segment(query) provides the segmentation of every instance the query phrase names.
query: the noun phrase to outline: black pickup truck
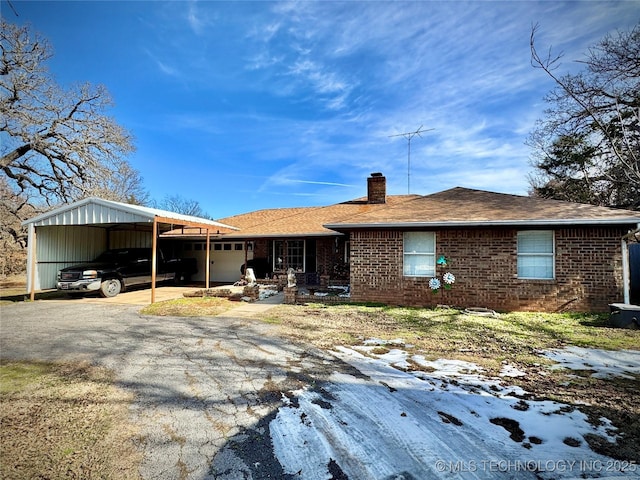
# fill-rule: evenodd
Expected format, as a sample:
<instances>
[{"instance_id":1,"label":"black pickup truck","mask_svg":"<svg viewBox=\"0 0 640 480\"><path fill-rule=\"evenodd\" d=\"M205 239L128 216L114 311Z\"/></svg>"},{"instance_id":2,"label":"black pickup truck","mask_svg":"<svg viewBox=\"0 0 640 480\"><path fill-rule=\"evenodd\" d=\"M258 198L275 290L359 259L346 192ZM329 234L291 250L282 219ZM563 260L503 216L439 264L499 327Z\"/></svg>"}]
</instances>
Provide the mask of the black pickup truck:
<instances>
[{"instance_id":1,"label":"black pickup truck","mask_svg":"<svg viewBox=\"0 0 640 480\"><path fill-rule=\"evenodd\" d=\"M104 252L91 262L76 265L64 268L59 271L57 277L57 290L69 292L88 292L97 291L103 297L113 297L131 286L151 283L152 263L152 250L147 248L126 248L108 250ZM197 273L197 266L196 259L166 259L159 249L157 256L156 282L173 280L177 285L184 281L188 281L191 275Z\"/></svg>"}]
</instances>

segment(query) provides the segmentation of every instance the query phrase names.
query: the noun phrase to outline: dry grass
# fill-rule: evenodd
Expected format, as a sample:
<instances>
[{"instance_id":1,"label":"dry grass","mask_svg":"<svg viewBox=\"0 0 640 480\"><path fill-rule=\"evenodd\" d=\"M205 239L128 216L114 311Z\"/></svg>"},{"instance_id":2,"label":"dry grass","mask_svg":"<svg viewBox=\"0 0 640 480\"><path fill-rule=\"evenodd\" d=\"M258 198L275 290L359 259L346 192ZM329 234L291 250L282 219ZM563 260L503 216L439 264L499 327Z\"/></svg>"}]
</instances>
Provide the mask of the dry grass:
<instances>
[{"instance_id":1,"label":"dry grass","mask_svg":"<svg viewBox=\"0 0 640 480\"><path fill-rule=\"evenodd\" d=\"M233 302L223 297L197 297L195 298L183 298L154 303L142 309L141 313L146 315L167 316L182 316L186 317L199 316L216 316L238 306L238 302Z\"/></svg>"},{"instance_id":2,"label":"dry grass","mask_svg":"<svg viewBox=\"0 0 640 480\"><path fill-rule=\"evenodd\" d=\"M141 459L135 447L136 431L128 421L128 406L132 399L130 394L115 387L110 371L85 364L58 364L15 362L3 362L0 367L0 478L23 480L39 478L58 479L139 479L138 466Z\"/></svg>"},{"instance_id":3,"label":"dry grass","mask_svg":"<svg viewBox=\"0 0 640 480\"><path fill-rule=\"evenodd\" d=\"M305 306L293 306L283 305L271 310L266 321L277 324L282 334L290 338L312 344L322 348L330 348L337 345L359 345L364 339L379 338L384 340L403 339L405 343L413 345L412 352L424 355L430 360L443 357L476 362L494 374L498 373L504 361L525 366L546 363L538 354L541 349L558 348L568 345L610 349L638 349L640 345L640 331L608 328L608 316L600 314L556 314L515 312L501 315L497 318L464 314L458 310L409 308L383 306L310 304Z\"/></svg>"},{"instance_id":4,"label":"dry grass","mask_svg":"<svg viewBox=\"0 0 640 480\"><path fill-rule=\"evenodd\" d=\"M0 278L0 305L9 302L9 298L21 296L24 297L26 290L26 274L22 275L12 275Z\"/></svg>"}]
</instances>

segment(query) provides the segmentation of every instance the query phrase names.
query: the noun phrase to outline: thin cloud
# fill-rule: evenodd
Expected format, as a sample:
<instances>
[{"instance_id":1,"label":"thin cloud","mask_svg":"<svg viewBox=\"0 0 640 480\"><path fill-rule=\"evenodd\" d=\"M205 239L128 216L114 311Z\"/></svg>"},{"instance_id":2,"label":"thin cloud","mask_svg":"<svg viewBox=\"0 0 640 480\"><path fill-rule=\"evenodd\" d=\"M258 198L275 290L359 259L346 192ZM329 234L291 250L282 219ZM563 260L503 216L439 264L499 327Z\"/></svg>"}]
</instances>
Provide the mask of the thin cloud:
<instances>
[{"instance_id":1,"label":"thin cloud","mask_svg":"<svg viewBox=\"0 0 640 480\"><path fill-rule=\"evenodd\" d=\"M285 181L287 182L285 183L299 183L315 185L335 186L342 187L352 187L355 185L334 182L320 181L301 180L293 179L289 179Z\"/></svg>"},{"instance_id":2,"label":"thin cloud","mask_svg":"<svg viewBox=\"0 0 640 480\"><path fill-rule=\"evenodd\" d=\"M161 60L157 57L150 51L148 49L144 49L145 54L151 59L160 72L168 76L178 78L182 78L182 73L177 69L169 65Z\"/></svg>"}]
</instances>

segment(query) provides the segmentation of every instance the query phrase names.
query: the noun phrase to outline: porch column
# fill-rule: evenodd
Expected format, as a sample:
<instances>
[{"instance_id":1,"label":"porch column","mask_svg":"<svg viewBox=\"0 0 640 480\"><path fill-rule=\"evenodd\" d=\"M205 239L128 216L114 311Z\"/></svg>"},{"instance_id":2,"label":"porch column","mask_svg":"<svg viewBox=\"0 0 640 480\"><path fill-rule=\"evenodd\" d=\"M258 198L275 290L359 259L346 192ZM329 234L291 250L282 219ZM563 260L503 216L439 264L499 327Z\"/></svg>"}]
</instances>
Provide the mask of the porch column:
<instances>
[{"instance_id":1,"label":"porch column","mask_svg":"<svg viewBox=\"0 0 640 480\"><path fill-rule=\"evenodd\" d=\"M622 262L623 290L623 302L626 304L630 304L630 276L629 255L629 251L628 244L626 238L621 239Z\"/></svg>"},{"instance_id":2,"label":"porch column","mask_svg":"<svg viewBox=\"0 0 640 480\"><path fill-rule=\"evenodd\" d=\"M246 239L244 242L244 257L245 275L245 279L246 277L246 273L248 258L248 242Z\"/></svg>"}]
</instances>

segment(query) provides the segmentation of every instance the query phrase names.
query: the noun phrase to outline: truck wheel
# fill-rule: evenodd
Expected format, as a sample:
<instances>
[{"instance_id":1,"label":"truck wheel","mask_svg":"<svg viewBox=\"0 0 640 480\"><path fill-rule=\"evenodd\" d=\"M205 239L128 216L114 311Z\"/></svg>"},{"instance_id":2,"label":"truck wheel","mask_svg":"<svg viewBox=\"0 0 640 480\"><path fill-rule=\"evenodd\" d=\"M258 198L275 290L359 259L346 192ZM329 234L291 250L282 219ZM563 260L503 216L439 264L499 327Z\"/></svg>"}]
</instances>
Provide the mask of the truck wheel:
<instances>
[{"instance_id":1,"label":"truck wheel","mask_svg":"<svg viewBox=\"0 0 640 480\"><path fill-rule=\"evenodd\" d=\"M182 272L178 272L175 274L174 281L174 285L177 286L181 286L186 284L190 282L191 276L191 274L186 273Z\"/></svg>"},{"instance_id":2,"label":"truck wheel","mask_svg":"<svg viewBox=\"0 0 640 480\"><path fill-rule=\"evenodd\" d=\"M108 279L102 282L99 291L100 296L104 298L114 297L120 292L122 287L121 282L116 278Z\"/></svg>"}]
</instances>

